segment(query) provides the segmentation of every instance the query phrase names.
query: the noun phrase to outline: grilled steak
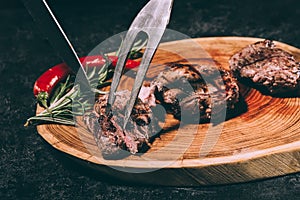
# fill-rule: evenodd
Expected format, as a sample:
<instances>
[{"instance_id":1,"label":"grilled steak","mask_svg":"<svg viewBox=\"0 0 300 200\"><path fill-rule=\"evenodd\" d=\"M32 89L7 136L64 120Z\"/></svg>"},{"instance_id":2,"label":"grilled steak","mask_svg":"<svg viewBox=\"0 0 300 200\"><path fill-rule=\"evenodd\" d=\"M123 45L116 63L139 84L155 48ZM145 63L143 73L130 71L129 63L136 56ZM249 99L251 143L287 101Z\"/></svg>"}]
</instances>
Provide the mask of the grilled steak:
<instances>
[{"instance_id":1,"label":"grilled steak","mask_svg":"<svg viewBox=\"0 0 300 200\"><path fill-rule=\"evenodd\" d=\"M113 109L112 107L113 112L106 114L106 110L108 95L101 95L95 104L93 112L87 113L84 116L85 123L89 129L94 135L96 142L104 157L108 157L117 158L127 154L123 150L129 151L130 153L134 154L140 151L148 142L149 138L157 134L160 129L157 122L153 117L152 111L148 104L144 103L138 98L131 115L131 120L128 122L126 130L123 131L122 126L125 110L126 103L130 97L130 93L126 89L126 91L117 92Z\"/></svg>"},{"instance_id":2,"label":"grilled steak","mask_svg":"<svg viewBox=\"0 0 300 200\"><path fill-rule=\"evenodd\" d=\"M260 41L253 44L249 45L231 57L229 63L230 67L234 74L239 80L250 83L253 86L261 90L263 93L273 95L284 95L287 93L291 93L299 90L299 86L300 64L294 58L291 54L281 49L277 48L273 42L269 40L263 40L265 41Z\"/></svg>"},{"instance_id":3,"label":"grilled steak","mask_svg":"<svg viewBox=\"0 0 300 200\"><path fill-rule=\"evenodd\" d=\"M181 63L169 63L169 70L160 73L155 80L152 81L151 85L156 88L155 96L160 103L165 106L167 112L173 114L175 118L182 120L188 120L195 119L199 122L206 122L210 120L212 116L212 111L217 114L227 110L233 109L239 98L239 90L235 78L232 77L230 72L222 69L219 63L211 59L199 59L197 64ZM185 116L181 116L184 110Z\"/></svg>"}]
</instances>

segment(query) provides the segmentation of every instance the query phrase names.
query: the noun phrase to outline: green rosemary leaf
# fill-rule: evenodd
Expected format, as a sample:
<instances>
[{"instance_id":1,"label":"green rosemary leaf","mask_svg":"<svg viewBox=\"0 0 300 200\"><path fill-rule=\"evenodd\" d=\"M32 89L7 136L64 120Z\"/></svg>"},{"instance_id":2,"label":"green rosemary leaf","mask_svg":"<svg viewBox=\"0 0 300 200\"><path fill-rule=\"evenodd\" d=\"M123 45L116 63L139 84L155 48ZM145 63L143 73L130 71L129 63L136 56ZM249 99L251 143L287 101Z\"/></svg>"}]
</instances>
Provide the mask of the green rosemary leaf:
<instances>
[{"instance_id":1,"label":"green rosemary leaf","mask_svg":"<svg viewBox=\"0 0 300 200\"><path fill-rule=\"evenodd\" d=\"M39 117L34 116L34 117L29 118L24 126L32 125L36 125L48 123L57 123L66 125L70 125L72 126L76 125L76 124L74 119L70 119L60 118L59 117L55 118L51 117L52 116Z\"/></svg>"},{"instance_id":2,"label":"green rosemary leaf","mask_svg":"<svg viewBox=\"0 0 300 200\"><path fill-rule=\"evenodd\" d=\"M50 105L59 100L68 90L69 89L73 87L73 83L70 79L71 76L68 76L65 82L60 84L60 87L56 89L56 90L53 96L50 101Z\"/></svg>"}]
</instances>

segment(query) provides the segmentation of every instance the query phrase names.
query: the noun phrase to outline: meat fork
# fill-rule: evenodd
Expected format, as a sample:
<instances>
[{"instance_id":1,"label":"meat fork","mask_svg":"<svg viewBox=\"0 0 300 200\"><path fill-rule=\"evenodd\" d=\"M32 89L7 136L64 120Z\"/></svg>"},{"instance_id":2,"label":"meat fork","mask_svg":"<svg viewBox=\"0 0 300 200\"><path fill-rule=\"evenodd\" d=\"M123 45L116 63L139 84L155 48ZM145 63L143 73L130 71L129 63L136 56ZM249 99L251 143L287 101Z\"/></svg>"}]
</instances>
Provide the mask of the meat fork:
<instances>
[{"instance_id":1,"label":"meat fork","mask_svg":"<svg viewBox=\"0 0 300 200\"><path fill-rule=\"evenodd\" d=\"M130 116L137 97L143 82L153 56L159 44L167 25L169 21L173 2L173 0L150 0L142 9L138 14L132 23L120 48L118 61L115 70L111 86L109 95L108 100L107 112L110 111L115 99L115 93L118 87L124 66L129 52L133 45L135 39L139 32L143 32L147 34L148 38L148 42L137 73L132 91L128 102L125 111L125 115L123 123L123 130L125 130L127 124Z\"/></svg>"}]
</instances>

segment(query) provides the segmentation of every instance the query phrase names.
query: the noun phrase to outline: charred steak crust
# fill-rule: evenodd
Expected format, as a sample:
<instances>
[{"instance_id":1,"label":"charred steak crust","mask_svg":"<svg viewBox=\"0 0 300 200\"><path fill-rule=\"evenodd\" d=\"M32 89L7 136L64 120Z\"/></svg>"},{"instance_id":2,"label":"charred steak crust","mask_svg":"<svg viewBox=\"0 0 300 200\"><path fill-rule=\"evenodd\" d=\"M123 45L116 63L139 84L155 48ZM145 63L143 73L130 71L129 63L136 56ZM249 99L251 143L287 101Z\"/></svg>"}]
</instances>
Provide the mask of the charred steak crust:
<instances>
[{"instance_id":1,"label":"charred steak crust","mask_svg":"<svg viewBox=\"0 0 300 200\"><path fill-rule=\"evenodd\" d=\"M239 98L239 89L235 78L232 76L230 71L222 69L220 64L214 60L210 59L201 59L196 64L182 63L169 63L169 70L164 71L159 74L156 79L151 82L152 87L156 88L155 93L156 99L166 108L167 112L173 114L175 118L182 120L188 119L198 119L198 122L206 122L210 120L212 116L212 110L214 114L218 114L224 111L233 109ZM200 116L194 116L199 113L194 111L199 111ZM181 116L184 110L185 116Z\"/></svg>"},{"instance_id":2,"label":"charred steak crust","mask_svg":"<svg viewBox=\"0 0 300 200\"><path fill-rule=\"evenodd\" d=\"M298 90L300 86L299 87L300 64L294 58L291 54L277 47L272 41L268 40L264 40L251 44L244 48L240 51L233 55L229 60L230 68L233 72L234 76L240 80L248 82L253 86L258 88L264 93L272 95L277 95L284 94L290 92L294 92Z\"/></svg>"}]
</instances>

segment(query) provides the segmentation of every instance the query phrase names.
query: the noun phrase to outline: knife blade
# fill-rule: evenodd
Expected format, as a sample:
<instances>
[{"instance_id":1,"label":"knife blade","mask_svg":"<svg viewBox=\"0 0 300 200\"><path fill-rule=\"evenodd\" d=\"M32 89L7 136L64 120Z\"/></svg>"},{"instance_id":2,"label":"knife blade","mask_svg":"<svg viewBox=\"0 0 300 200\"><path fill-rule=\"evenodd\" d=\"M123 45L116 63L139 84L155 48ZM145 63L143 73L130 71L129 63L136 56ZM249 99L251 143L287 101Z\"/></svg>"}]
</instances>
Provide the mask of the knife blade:
<instances>
[{"instance_id":1,"label":"knife blade","mask_svg":"<svg viewBox=\"0 0 300 200\"><path fill-rule=\"evenodd\" d=\"M89 86L89 82L87 76L75 50L72 45L64 31L46 1L47 0L22 0L26 8L33 19L35 23L43 34L45 38L49 41L52 46L64 62L75 72L77 72L77 78L80 78L80 83Z\"/></svg>"}]
</instances>

